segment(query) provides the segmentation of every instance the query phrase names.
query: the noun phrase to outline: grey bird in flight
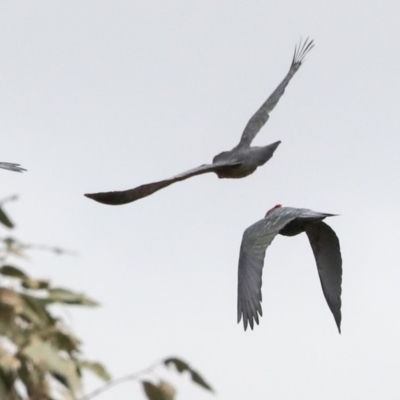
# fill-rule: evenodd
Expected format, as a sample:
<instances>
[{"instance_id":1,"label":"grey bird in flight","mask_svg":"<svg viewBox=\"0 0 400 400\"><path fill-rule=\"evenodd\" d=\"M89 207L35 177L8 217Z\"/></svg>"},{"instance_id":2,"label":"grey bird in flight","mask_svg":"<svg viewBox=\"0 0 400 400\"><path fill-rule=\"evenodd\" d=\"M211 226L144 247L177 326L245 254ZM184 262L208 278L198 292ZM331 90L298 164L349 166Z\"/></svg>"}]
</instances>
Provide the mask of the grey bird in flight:
<instances>
[{"instance_id":1,"label":"grey bird in flight","mask_svg":"<svg viewBox=\"0 0 400 400\"><path fill-rule=\"evenodd\" d=\"M11 163L5 162L0 162L0 168L16 172L22 172L27 170L19 166L20 164Z\"/></svg>"},{"instance_id":2,"label":"grey bird in flight","mask_svg":"<svg viewBox=\"0 0 400 400\"><path fill-rule=\"evenodd\" d=\"M150 195L174 183L185 180L194 176L212 172L217 174L218 178L242 178L251 174L259 167L263 165L270 159L281 142L279 141L263 147L249 147L257 134L267 121L270 113L274 108L283 94L287 85L302 64L306 55L314 46L313 40L306 39L304 43L300 43L295 49L290 69L286 76L276 89L251 118L245 128L238 145L231 150L223 152L215 156L211 164L205 164L198 167L175 176L171 178L143 185L130 190L85 194L85 196L103 204L114 205L120 205L132 202Z\"/></svg>"},{"instance_id":3,"label":"grey bird in flight","mask_svg":"<svg viewBox=\"0 0 400 400\"><path fill-rule=\"evenodd\" d=\"M341 314L341 299L342 261L339 241L334 231L326 224L322 220L327 217L336 216L332 214L316 212L312 210L286 207L278 205L267 212L265 218L257 222L246 229L243 235L240 251L238 273L238 302L237 306L238 316L238 324L242 317L245 331L249 323L252 330L255 322L259 325L259 318L262 314L261 301L262 272L266 250L276 235L293 236L305 232L308 237L315 258L324 296L333 315L340 334Z\"/></svg>"}]
</instances>

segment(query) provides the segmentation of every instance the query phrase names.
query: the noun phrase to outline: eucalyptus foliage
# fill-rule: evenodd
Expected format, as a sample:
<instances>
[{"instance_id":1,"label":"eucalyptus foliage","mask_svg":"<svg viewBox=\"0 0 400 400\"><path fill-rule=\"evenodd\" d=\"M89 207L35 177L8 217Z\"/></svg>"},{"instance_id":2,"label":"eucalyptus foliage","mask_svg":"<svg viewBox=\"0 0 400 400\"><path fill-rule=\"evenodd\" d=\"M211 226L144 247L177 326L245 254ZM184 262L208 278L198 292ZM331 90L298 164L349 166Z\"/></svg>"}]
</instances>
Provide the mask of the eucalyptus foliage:
<instances>
[{"instance_id":1,"label":"eucalyptus foliage","mask_svg":"<svg viewBox=\"0 0 400 400\"><path fill-rule=\"evenodd\" d=\"M85 295L65 288L53 286L49 280L36 279L30 276L12 261L25 256L30 247L10 236L8 231L15 227L1 204L0 209L0 224L5 234L0 236L0 399L13 400L35 400L76 399L82 388L82 371L87 369L105 381L110 380L110 375L102 364L84 359L81 354L81 342L61 318L54 313L54 304L96 307L96 302ZM60 253L59 249L48 248L56 253Z\"/></svg>"},{"instance_id":2,"label":"eucalyptus foliage","mask_svg":"<svg viewBox=\"0 0 400 400\"><path fill-rule=\"evenodd\" d=\"M164 380L156 380L154 373L157 368L174 366L179 373L187 373L193 382L211 392L212 388L191 366L181 359L174 357L162 360L141 371L113 380L104 366L100 363L87 360L81 354L81 342L62 319L54 313L54 305L95 307L99 304L82 293L65 288L53 286L49 280L32 278L13 261L26 256L31 248L43 248L57 254L67 253L62 249L45 246L29 245L21 242L8 234L14 228L14 224L5 211L3 200L0 204L0 400L88 400L98 396L114 386L127 381L138 381L142 386L144 394L149 400L174 400L177 392L172 385ZM82 373L86 369L106 382L103 386L86 395L82 395ZM6 200L16 199L12 197Z\"/></svg>"}]
</instances>

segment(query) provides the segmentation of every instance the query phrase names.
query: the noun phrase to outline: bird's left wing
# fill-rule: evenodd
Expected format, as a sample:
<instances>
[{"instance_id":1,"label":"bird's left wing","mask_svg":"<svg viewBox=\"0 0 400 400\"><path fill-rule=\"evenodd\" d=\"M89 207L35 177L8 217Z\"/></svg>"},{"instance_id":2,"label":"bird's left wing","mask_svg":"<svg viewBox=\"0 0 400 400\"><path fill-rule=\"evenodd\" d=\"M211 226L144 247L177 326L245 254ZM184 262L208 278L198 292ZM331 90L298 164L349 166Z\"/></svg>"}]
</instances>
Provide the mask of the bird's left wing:
<instances>
[{"instance_id":1,"label":"bird's left wing","mask_svg":"<svg viewBox=\"0 0 400 400\"><path fill-rule=\"evenodd\" d=\"M262 310L261 305L262 297L261 293L262 279L262 272L265 254L267 248L282 228L291 221L296 218L298 213L296 209L283 207L276 210L265 218L248 227L244 232L240 250L238 273L238 289L237 318L239 323L242 317L245 331L249 323L252 330L254 326L254 320L258 325L259 321L258 315L262 316Z\"/></svg>"},{"instance_id":2,"label":"bird's left wing","mask_svg":"<svg viewBox=\"0 0 400 400\"><path fill-rule=\"evenodd\" d=\"M342 262L339 239L333 230L328 225L323 222L311 223L307 225L306 232L308 237L315 257L320 280L325 298L336 322L339 331L340 333L341 315L341 293L342 271Z\"/></svg>"},{"instance_id":3,"label":"bird's left wing","mask_svg":"<svg viewBox=\"0 0 400 400\"><path fill-rule=\"evenodd\" d=\"M20 164L4 162L0 162L0 168L13 171L16 172L22 172L27 170L19 166Z\"/></svg>"},{"instance_id":4,"label":"bird's left wing","mask_svg":"<svg viewBox=\"0 0 400 400\"><path fill-rule=\"evenodd\" d=\"M167 179L142 185L133 189L122 191L105 192L97 193L85 194L85 196L103 204L112 205L120 205L129 203L148 196L174 183L179 182L194 176L211 172L216 172L228 168L239 166L241 163L237 161L228 161L226 162L218 162L211 164L206 164L193 169L189 170L174 177Z\"/></svg>"},{"instance_id":5,"label":"bird's left wing","mask_svg":"<svg viewBox=\"0 0 400 400\"><path fill-rule=\"evenodd\" d=\"M251 118L247 124L241 137L238 147L243 148L248 148L255 137L267 121L269 118L269 114L274 108L279 101L291 79L298 70L302 64L306 55L314 46L313 40L307 40L302 44L300 41L300 45L296 46L291 66L289 71L283 80L275 90L263 104L260 108Z\"/></svg>"}]
</instances>

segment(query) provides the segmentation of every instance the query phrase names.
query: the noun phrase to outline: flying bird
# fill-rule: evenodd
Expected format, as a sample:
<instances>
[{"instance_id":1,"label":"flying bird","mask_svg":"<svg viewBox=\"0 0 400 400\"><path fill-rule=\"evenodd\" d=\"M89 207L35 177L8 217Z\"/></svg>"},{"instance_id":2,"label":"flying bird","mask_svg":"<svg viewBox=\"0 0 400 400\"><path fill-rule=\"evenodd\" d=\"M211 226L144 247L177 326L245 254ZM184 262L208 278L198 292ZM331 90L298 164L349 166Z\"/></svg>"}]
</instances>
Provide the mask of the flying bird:
<instances>
[{"instance_id":1,"label":"flying bird","mask_svg":"<svg viewBox=\"0 0 400 400\"><path fill-rule=\"evenodd\" d=\"M5 162L0 162L0 168L16 172L22 172L27 170L19 166L20 164L11 163Z\"/></svg>"},{"instance_id":2,"label":"flying bird","mask_svg":"<svg viewBox=\"0 0 400 400\"><path fill-rule=\"evenodd\" d=\"M182 181L197 175L214 172L220 178L242 178L251 174L259 167L263 165L270 159L281 142L279 141L263 147L249 147L257 134L267 121L270 113L274 108L283 94L287 85L302 64L307 54L314 46L313 40L306 40L295 47L294 55L292 61L289 71L283 80L271 95L251 118L247 124L243 132L239 143L232 150L223 152L215 156L211 164L205 164L175 176L171 178L143 185L130 190L85 194L85 196L103 204L114 205L120 205L132 202L150 195L174 183Z\"/></svg>"},{"instance_id":3,"label":"flying bird","mask_svg":"<svg viewBox=\"0 0 400 400\"><path fill-rule=\"evenodd\" d=\"M249 323L252 330L255 322L259 325L259 318L262 314L261 301L262 271L266 250L276 235L293 236L305 232L308 237L315 258L324 296L333 315L340 334L341 314L341 299L342 261L339 241L334 231L321 220L336 214L321 213L306 209L276 206L267 212L265 218L255 223L246 229L243 235L240 251L238 271L238 324L242 317L245 331Z\"/></svg>"}]
</instances>

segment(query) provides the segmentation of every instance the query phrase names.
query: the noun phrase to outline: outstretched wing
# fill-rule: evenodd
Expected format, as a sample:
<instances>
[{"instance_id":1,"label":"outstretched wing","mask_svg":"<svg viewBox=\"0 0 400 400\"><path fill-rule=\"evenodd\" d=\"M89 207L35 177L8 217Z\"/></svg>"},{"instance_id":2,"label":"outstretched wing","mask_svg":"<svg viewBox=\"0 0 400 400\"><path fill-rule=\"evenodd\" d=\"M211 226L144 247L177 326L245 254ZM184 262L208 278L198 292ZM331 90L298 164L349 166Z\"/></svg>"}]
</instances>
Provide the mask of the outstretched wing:
<instances>
[{"instance_id":1,"label":"outstretched wing","mask_svg":"<svg viewBox=\"0 0 400 400\"><path fill-rule=\"evenodd\" d=\"M269 118L269 114L274 108L283 94L287 85L302 64L306 55L314 46L313 40L306 39L302 45L301 41L298 46L295 47L294 55L290 69L286 76L280 84L254 115L250 119L245 128L240 141L237 147L244 148L249 147L254 138L267 121Z\"/></svg>"},{"instance_id":2,"label":"outstretched wing","mask_svg":"<svg viewBox=\"0 0 400 400\"><path fill-rule=\"evenodd\" d=\"M22 172L27 170L19 166L20 164L4 162L0 162L0 168L13 171L16 172Z\"/></svg>"},{"instance_id":3,"label":"outstretched wing","mask_svg":"<svg viewBox=\"0 0 400 400\"><path fill-rule=\"evenodd\" d=\"M211 164L206 164L168 179L143 185L133 189L122 191L107 192L87 194L85 196L103 204L112 205L120 205L129 203L148 196L172 184L192 177L198 175L207 173L220 171L227 168L238 167L242 163L235 161L229 162L219 162Z\"/></svg>"},{"instance_id":4,"label":"outstretched wing","mask_svg":"<svg viewBox=\"0 0 400 400\"><path fill-rule=\"evenodd\" d=\"M249 323L252 330L254 326L254 320L258 325L259 321L258 315L262 316L262 310L261 305L262 297L261 293L262 279L262 272L265 254L267 248L282 228L291 221L296 218L298 213L296 209L284 207L276 210L265 218L255 223L245 230L242 241L240 250L238 274L238 297L237 312L238 324L242 316L245 331L247 327Z\"/></svg>"},{"instance_id":5,"label":"outstretched wing","mask_svg":"<svg viewBox=\"0 0 400 400\"><path fill-rule=\"evenodd\" d=\"M336 234L328 225L323 222L311 223L306 226L306 233L308 237L315 257L323 292L328 305L335 319L339 331L340 333L341 315L341 293L342 271L342 261L339 240Z\"/></svg>"}]
</instances>

